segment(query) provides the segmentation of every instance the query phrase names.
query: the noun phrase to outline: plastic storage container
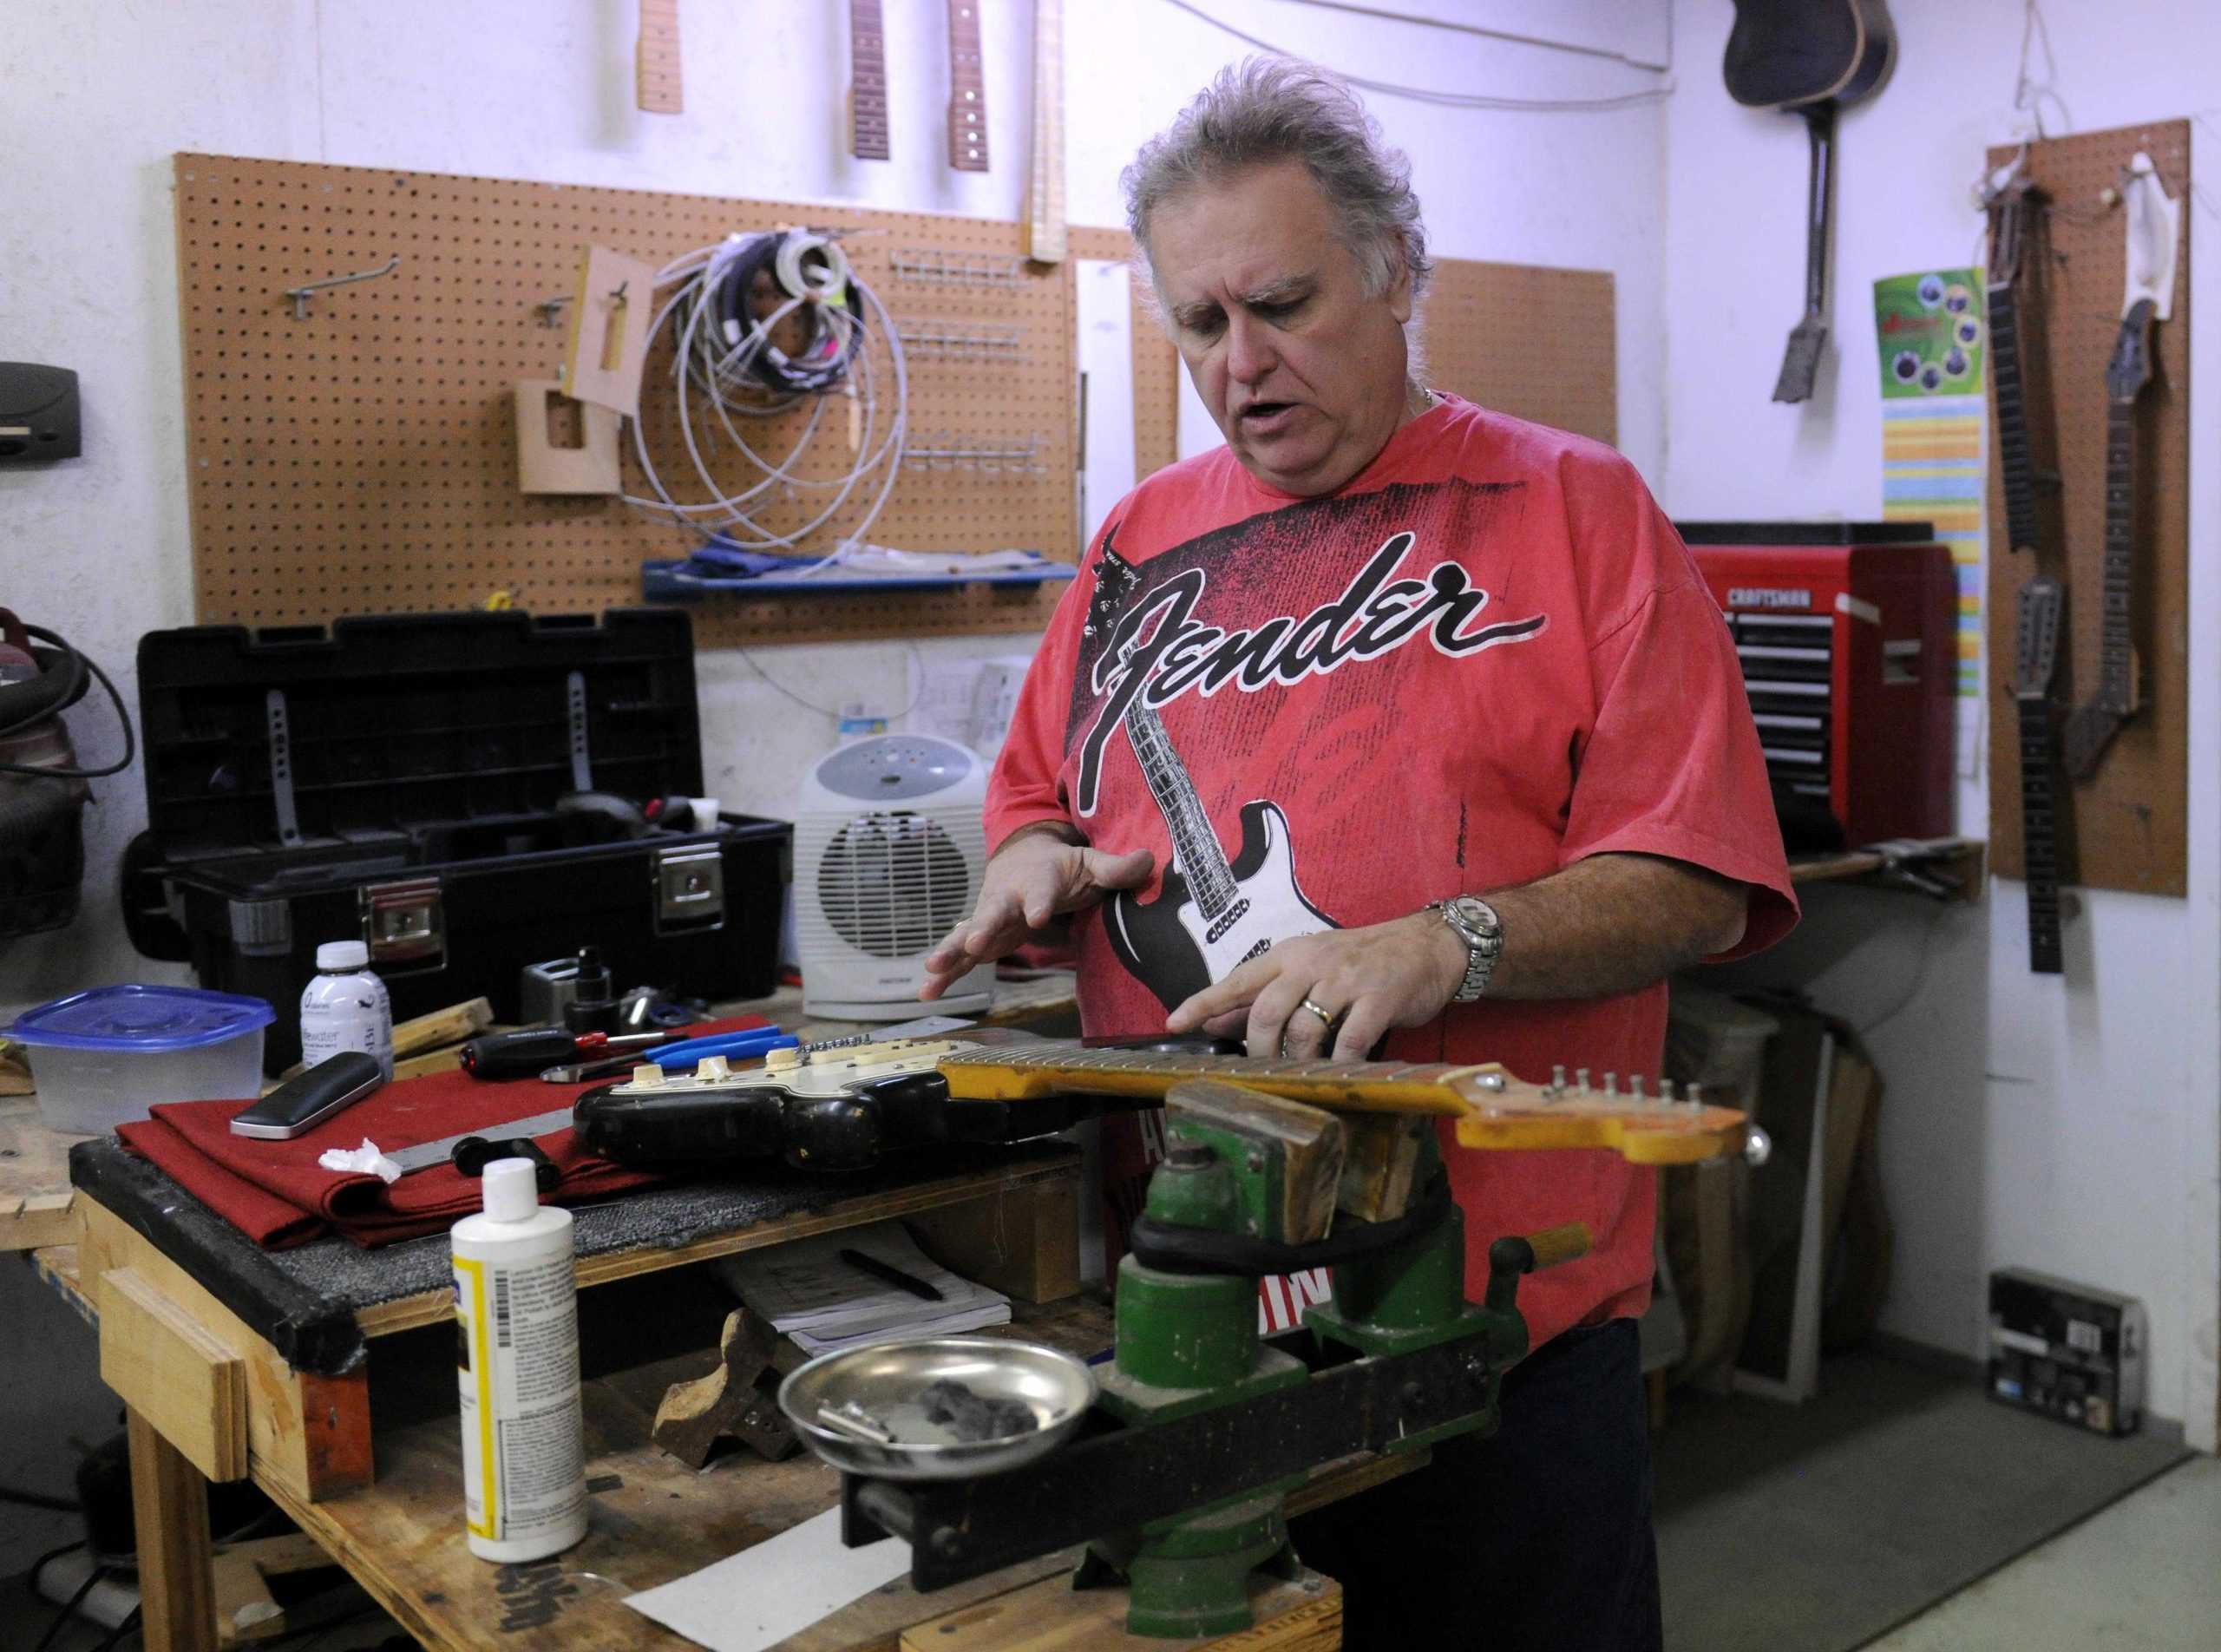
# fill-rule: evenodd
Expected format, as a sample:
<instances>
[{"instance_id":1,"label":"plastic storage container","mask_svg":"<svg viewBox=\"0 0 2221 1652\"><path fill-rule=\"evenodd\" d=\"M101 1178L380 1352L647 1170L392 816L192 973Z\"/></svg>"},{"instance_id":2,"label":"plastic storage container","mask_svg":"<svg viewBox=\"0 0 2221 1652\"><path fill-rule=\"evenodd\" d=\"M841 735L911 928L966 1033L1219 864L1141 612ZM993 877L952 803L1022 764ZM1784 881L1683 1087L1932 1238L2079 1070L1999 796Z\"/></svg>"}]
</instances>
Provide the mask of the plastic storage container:
<instances>
[{"instance_id":1,"label":"plastic storage container","mask_svg":"<svg viewBox=\"0 0 2221 1652\"><path fill-rule=\"evenodd\" d=\"M252 1098L260 1094L263 1032L275 1019L271 1005L259 999L193 988L125 985L85 991L24 1013L7 1032L28 1049L42 1115L51 1129L93 1135L148 1116L150 1105L167 1101Z\"/></svg>"}]
</instances>

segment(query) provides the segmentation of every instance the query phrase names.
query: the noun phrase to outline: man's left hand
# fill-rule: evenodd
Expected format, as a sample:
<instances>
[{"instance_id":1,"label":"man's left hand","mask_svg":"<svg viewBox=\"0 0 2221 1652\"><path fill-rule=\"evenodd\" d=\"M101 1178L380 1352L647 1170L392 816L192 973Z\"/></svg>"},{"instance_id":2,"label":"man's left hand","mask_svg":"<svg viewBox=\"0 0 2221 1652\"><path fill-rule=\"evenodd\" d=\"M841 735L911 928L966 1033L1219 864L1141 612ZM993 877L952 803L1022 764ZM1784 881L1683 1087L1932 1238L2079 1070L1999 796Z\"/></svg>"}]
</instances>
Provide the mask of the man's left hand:
<instances>
[{"instance_id":1,"label":"man's left hand","mask_svg":"<svg viewBox=\"0 0 2221 1652\"><path fill-rule=\"evenodd\" d=\"M1363 1059L1375 1042L1390 1028L1423 1025L1440 1015L1463 982L1467 960L1466 947L1434 911L1422 911L1386 923L1312 934L1281 941L1176 1007L1167 1020L1168 1030L1176 1033L1201 1028L1215 1036L1244 1035L1251 1055Z\"/></svg>"}]
</instances>

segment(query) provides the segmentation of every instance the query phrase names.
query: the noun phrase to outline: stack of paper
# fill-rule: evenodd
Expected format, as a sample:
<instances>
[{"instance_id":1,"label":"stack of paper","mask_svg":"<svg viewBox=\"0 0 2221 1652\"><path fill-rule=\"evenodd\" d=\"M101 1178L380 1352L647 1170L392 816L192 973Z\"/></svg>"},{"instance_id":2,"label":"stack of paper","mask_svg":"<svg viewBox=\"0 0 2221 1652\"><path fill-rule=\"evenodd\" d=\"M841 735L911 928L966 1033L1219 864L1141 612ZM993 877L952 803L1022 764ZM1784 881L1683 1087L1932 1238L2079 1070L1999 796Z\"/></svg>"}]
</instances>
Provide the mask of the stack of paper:
<instances>
[{"instance_id":1,"label":"stack of paper","mask_svg":"<svg viewBox=\"0 0 2221 1652\"><path fill-rule=\"evenodd\" d=\"M894 1339L952 1334L1011 1322L1008 1297L951 1273L926 1256L900 1223L888 1222L785 1243L722 1259L718 1265L727 1282L748 1307L810 1354ZM868 1255L939 1294L937 1301L893 1283L839 1256L843 1249Z\"/></svg>"}]
</instances>

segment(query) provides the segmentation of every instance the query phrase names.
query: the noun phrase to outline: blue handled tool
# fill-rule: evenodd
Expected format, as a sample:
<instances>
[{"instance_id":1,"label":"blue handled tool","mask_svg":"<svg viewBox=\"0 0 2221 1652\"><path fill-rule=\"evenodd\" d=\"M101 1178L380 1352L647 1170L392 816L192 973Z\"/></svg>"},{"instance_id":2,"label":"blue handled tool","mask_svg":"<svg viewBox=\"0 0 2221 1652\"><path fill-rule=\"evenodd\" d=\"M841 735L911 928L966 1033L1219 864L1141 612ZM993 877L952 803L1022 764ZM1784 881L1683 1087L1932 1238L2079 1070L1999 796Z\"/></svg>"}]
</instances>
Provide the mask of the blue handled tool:
<instances>
[{"instance_id":1,"label":"blue handled tool","mask_svg":"<svg viewBox=\"0 0 2221 1652\"><path fill-rule=\"evenodd\" d=\"M550 1083L578 1083L630 1070L650 1060L667 1072L691 1070L706 1057L718 1056L732 1061L752 1059L776 1049L797 1047L801 1040L773 1025L669 1043L616 1058L582 1064L553 1066L541 1072L541 1078Z\"/></svg>"}]
</instances>

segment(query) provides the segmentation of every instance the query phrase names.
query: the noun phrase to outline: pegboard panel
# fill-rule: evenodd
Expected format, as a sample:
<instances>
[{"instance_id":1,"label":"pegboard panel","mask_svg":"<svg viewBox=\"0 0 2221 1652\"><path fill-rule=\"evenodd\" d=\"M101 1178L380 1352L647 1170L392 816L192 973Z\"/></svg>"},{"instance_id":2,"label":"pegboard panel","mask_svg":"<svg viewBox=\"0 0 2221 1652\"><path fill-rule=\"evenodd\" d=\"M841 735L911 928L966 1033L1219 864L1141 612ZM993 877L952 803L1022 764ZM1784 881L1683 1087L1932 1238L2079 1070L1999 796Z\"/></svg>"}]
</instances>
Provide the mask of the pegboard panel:
<instances>
[{"instance_id":1,"label":"pegboard panel","mask_svg":"<svg viewBox=\"0 0 2221 1652\"><path fill-rule=\"evenodd\" d=\"M679 534L613 498L526 496L517 491L512 387L519 379L554 377L567 336L537 306L573 289L580 248L597 243L660 264L731 233L799 223L839 231L858 274L878 292L902 331L963 342L909 347L909 444L956 455L1030 448L1030 464L906 466L871 538L922 551L1031 547L1066 562L1076 559L1071 283L1068 270L1023 262L1019 225L941 215L753 201L181 154L174 161L197 612L201 620L292 625L358 613L474 608L498 590L536 612L593 611L640 601L640 560L685 553ZM693 607L701 645L1039 630L1062 586L705 601ZM649 361L643 425L668 483L685 500L669 391L669 329ZM829 397L826 425L796 475L818 481L848 468L844 403ZM297 320L286 289L381 265L399 255L394 274L315 295ZM807 414L800 410L749 430L762 451L783 456ZM766 515L782 533L804 521L794 502L770 499ZM627 434L626 482L641 491Z\"/></svg>"},{"instance_id":2,"label":"pegboard panel","mask_svg":"<svg viewBox=\"0 0 2221 1652\"><path fill-rule=\"evenodd\" d=\"M2055 700L2072 706L2093 692L2100 659L2106 443L2106 369L2119 331L2125 280L2126 214L2103 200L2139 149L2152 156L2166 192L2183 203L2173 318L2153 327L2154 377L2138 403L2137 593L2132 627L2146 696L2143 710L2117 733L2090 781L2060 783L2062 844L2072 846L2073 883L2158 895L2185 894L2187 829L2188 524L2191 140L2189 122L2178 120L2034 143L2028 167L2050 203L2045 217L2049 251L2025 328L2043 318L2061 482L2061 547L2046 547L2041 568L1992 535L1987 624L1989 691L1990 834L1992 864L2004 876L2023 875L2017 710L2012 693L2018 590L2041 570L2065 582L2072 623ZM1988 504L1991 523L2004 522L2002 473L1993 456ZM1989 150L1991 168L2010 162L2015 148Z\"/></svg>"},{"instance_id":3,"label":"pegboard panel","mask_svg":"<svg viewBox=\"0 0 2221 1652\"><path fill-rule=\"evenodd\" d=\"M1616 444L1615 294L1611 272L1438 259L1422 315L1427 383L1485 407ZM1143 303L1137 289L1134 302L1133 364L1137 474L1146 475L1176 457L1177 354ZM1073 229L1074 256L1095 259L1125 259L1133 245L1122 230Z\"/></svg>"},{"instance_id":4,"label":"pegboard panel","mask_svg":"<svg viewBox=\"0 0 2221 1652\"><path fill-rule=\"evenodd\" d=\"M1490 409L1616 445L1615 294L1612 273L1445 259L1438 261L1423 314L1428 384Z\"/></svg>"}]
</instances>

